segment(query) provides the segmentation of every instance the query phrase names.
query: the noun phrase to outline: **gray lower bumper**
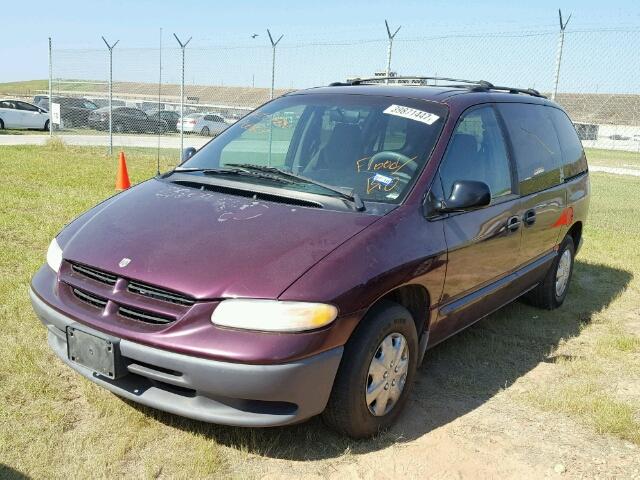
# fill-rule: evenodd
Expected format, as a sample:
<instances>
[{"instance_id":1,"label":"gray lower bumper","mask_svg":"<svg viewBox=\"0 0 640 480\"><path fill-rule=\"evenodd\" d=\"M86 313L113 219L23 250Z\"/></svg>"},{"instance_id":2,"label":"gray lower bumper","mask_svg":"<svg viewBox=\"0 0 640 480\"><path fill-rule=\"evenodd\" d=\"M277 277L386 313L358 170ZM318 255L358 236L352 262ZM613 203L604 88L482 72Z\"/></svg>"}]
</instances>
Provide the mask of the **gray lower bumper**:
<instances>
[{"instance_id":1,"label":"gray lower bumper","mask_svg":"<svg viewBox=\"0 0 640 480\"><path fill-rule=\"evenodd\" d=\"M31 289L30 294L34 310L48 329L48 343L60 359L83 376L120 396L145 405L179 415L207 422L239 426L275 426L298 422L322 412L326 405L343 352L341 347L292 363L272 365L256 365L222 362L179 354L124 340L119 340L120 352L126 363L128 374L115 380L110 380L70 360L67 355L66 327L72 325L89 332L93 331L48 306Z\"/></svg>"}]
</instances>

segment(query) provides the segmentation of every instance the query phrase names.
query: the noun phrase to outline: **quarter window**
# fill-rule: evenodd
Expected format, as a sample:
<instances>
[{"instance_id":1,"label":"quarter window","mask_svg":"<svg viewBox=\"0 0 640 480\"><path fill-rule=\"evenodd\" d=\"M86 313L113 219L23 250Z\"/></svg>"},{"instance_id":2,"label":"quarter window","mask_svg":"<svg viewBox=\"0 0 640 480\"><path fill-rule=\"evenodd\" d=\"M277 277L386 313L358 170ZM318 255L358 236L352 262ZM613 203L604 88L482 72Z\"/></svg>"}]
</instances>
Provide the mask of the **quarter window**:
<instances>
[{"instance_id":1,"label":"quarter window","mask_svg":"<svg viewBox=\"0 0 640 480\"><path fill-rule=\"evenodd\" d=\"M475 109L466 114L458 124L446 151L440 170L440 175L445 196L448 197L451 193L454 182L462 180L469 180L482 181L488 185L493 199L512 193L511 173L507 151L502 132L493 107L487 106Z\"/></svg>"},{"instance_id":2,"label":"quarter window","mask_svg":"<svg viewBox=\"0 0 640 480\"><path fill-rule=\"evenodd\" d=\"M558 137L551 119L546 111L547 107L541 105L510 103L499 104L498 108L504 119L512 144L516 162L521 194L526 195L556 186L562 182L562 173L560 169L562 158Z\"/></svg>"},{"instance_id":3,"label":"quarter window","mask_svg":"<svg viewBox=\"0 0 640 480\"><path fill-rule=\"evenodd\" d=\"M564 178L570 178L580 174L587 170L587 162L581 142L575 129L568 116L562 111L556 108L547 107L547 110L556 129L560 144L562 155L562 173Z\"/></svg>"}]
</instances>

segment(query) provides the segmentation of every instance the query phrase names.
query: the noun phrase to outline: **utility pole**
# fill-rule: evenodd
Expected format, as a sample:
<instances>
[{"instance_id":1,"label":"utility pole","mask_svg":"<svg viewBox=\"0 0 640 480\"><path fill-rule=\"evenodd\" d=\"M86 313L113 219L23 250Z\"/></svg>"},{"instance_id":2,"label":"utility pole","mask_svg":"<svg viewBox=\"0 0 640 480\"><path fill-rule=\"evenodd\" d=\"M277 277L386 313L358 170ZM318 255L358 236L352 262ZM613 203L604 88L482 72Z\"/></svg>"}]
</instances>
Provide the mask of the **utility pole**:
<instances>
[{"instance_id":1,"label":"utility pole","mask_svg":"<svg viewBox=\"0 0 640 480\"><path fill-rule=\"evenodd\" d=\"M562 14L560 9L558 10L559 18L560 30L559 34L558 43L558 47L556 61L556 65L554 79L553 91L551 97L552 100L555 100L557 94L559 79L564 40L565 31L566 27L571 17L571 14L564 23L563 21Z\"/></svg>"},{"instance_id":2,"label":"utility pole","mask_svg":"<svg viewBox=\"0 0 640 480\"><path fill-rule=\"evenodd\" d=\"M277 45L283 37L283 35L280 36L277 41L274 41L269 29L267 31L272 47L272 69L271 82L270 99L274 99L275 70L276 48Z\"/></svg>"},{"instance_id":3,"label":"utility pole","mask_svg":"<svg viewBox=\"0 0 640 480\"><path fill-rule=\"evenodd\" d=\"M112 46L108 42L103 35L102 38L107 47L109 51L109 154L112 155L113 153L113 143L112 120L112 85L113 81L112 77L113 65L113 50L120 40L117 40Z\"/></svg>"},{"instance_id":4,"label":"utility pole","mask_svg":"<svg viewBox=\"0 0 640 480\"><path fill-rule=\"evenodd\" d=\"M389 43L388 44L388 49L386 75L387 79L385 81L386 84L390 83L388 78L391 74L391 67L392 51L393 41L396 35L401 28L401 26L398 27L392 35L387 20L385 20L385 24L388 36Z\"/></svg>"},{"instance_id":5,"label":"utility pole","mask_svg":"<svg viewBox=\"0 0 640 480\"><path fill-rule=\"evenodd\" d=\"M191 36L187 41L183 43L178 37L175 33L173 34L181 48L182 52L182 63L181 86L180 113L180 126L181 124L180 133L180 163L182 163L182 158L184 147L184 95L185 73L185 50L192 38Z\"/></svg>"},{"instance_id":6,"label":"utility pole","mask_svg":"<svg viewBox=\"0 0 640 480\"><path fill-rule=\"evenodd\" d=\"M52 109L52 41L50 36L48 39L48 44L49 52L48 50L49 70L49 83L48 88L49 106L48 111L49 109L49 136L52 137L53 128Z\"/></svg>"}]
</instances>

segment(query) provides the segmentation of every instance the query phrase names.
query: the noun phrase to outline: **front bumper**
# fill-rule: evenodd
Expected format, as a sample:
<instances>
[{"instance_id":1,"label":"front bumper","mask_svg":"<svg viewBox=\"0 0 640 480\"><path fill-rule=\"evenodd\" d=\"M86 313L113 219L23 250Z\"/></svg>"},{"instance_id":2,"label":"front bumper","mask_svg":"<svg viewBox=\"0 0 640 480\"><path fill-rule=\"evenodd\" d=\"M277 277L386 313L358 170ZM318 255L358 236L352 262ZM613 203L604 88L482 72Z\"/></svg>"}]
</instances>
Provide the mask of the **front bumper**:
<instances>
[{"instance_id":1,"label":"front bumper","mask_svg":"<svg viewBox=\"0 0 640 480\"><path fill-rule=\"evenodd\" d=\"M31 289L30 296L34 310L48 330L48 343L63 362L90 380L118 395L141 404L193 419L227 425L260 427L284 425L297 422L321 413L325 408L343 352L343 347L338 347L310 357L288 363L269 365L259 365L224 362L185 355L151 347L123 339L115 339L119 344L120 352L126 364L127 374L115 380L108 379L70 360L67 355L66 327L72 325L82 330L99 335L105 335L81 324L48 305Z\"/></svg>"}]
</instances>

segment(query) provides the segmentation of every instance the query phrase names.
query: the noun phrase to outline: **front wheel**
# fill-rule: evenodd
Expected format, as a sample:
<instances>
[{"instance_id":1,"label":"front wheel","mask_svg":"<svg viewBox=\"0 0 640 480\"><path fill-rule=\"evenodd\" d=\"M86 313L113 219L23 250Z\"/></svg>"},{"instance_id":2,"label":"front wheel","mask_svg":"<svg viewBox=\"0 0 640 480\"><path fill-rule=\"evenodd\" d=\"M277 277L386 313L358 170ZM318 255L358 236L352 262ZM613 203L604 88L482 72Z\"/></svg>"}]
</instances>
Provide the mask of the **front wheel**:
<instances>
[{"instance_id":1,"label":"front wheel","mask_svg":"<svg viewBox=\"0 0 640 480\"><path fill-rule=\"evenodd\" d=\"M416 373L418 353L418 340L414 321L408 310L396 303L384 301L372 309L360 323L356 331L346 345L343 357L323 419L331 428L355 438L364 438L369 437L391 426L400 414L407 400Z\"/></svg>"},{"instance_id":2,"label":"front wheel","mask_svg":"<svg viewBox=\"0 0 640 480\"><path fill-rule=\"evenodd\" d=\"M200 133L203 136L208 136L210 135L210 131L208 127L203 127Z\"/></svg>"},{"instance_id":3,"label":"front wheel","mask_svg":"<svg viewBox=\"0 0 640 480\"><path fill-rule=\"evenodd\" d=\"M559 247L557 256L552 264L543 281L525 296L525 300L534 306L550 310L560 307L566 298L573 270L575 251L573 239L570 235L567 235Z\"/></svg>"},{"instance_id":4,"label":"front wheel","mask_svg":"<svg viewBox=\"0 0 640 480\"><path fill-rule=\"evenodd\" d=\"M44 131L48 131L49 129L49 124L50 126L49 120L47 120L44 125L43 129Z\"/></svg>"}]
</instances>

